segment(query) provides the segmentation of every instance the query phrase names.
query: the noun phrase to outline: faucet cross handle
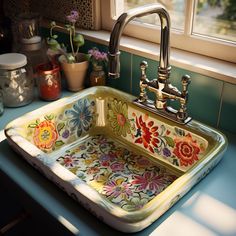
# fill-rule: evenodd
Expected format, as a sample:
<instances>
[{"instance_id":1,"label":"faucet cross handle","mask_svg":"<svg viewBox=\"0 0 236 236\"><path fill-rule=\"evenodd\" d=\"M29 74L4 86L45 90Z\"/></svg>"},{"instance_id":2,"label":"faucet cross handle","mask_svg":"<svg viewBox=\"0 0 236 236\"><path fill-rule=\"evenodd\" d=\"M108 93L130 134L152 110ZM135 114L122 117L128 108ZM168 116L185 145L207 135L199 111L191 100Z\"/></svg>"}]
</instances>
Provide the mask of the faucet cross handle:
<instances>
[{"instance_id":1,"label":"faucet cross handle","mask_svg":"<svg viewBox=\"0 0 236 236\"><path fill-rule=\"evenodd\" d=\"M148 97L147 98L146 88L148 85L149 80L148 79L146 75L146 71L148 66L148 63L146 61L142 61L140 64L141 73L140 84L140 90L139 101L142 102L142 103L147 101Z\"/></svg>"},{"instance_id":2,"label":"faucet cross handle","mask_svg":"<svg viewBox=\"0 0 236 236\"><path fill-rule=\"evenodd\" d=\"M182 78L181 83L182 81L182 89L183 87L182 92L182 96L185 97L188 93L188 86L191 82L191 79L189 75L184 75Z\"/></svg>"},{"instance_id":3,"label":"faucet cross handle","mask_svg":"<svg viewBox=\"0 0 236 236\"><path fill-rule=\"evenodd\" d=\"M148 68L148 63L146 61L142 61L140 64L141 74L141 79L144 80L147 78L146 74L147 66Z\"/></svg>"}]
</instances>

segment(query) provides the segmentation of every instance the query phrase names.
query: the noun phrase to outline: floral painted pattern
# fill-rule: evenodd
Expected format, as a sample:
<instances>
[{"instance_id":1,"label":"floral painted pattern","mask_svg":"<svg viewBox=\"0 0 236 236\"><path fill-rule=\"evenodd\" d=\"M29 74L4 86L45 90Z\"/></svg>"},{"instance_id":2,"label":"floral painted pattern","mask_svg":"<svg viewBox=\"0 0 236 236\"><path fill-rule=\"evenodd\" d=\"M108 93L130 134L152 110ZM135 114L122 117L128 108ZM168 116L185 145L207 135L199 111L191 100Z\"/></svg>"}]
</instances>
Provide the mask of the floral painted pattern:
<instances>
[{"instance_id":1,"label":"floral painted pattern","mask_svg":"<svg viewBox=\"0 0 236 236\"><path fill-rule=\"evenodd\" d=\"M113 130L117 135L126 137L127 134L130 134L130 122L128 118L128 108L127 104L120 101L118 101L115 99L110 105L110 106L108 109L108 120Z\"/></svg>"},{"instance_id":2,"label":"floral painted pattern","mask_svg":"<svg viewBox=\"0 0 236 236\"><path fill-rule=\"evenodd\" d=\"M90 128L92 125L93 118L94 112L94 108L95 104L93 101L91 102L90 103L88 99L82 99L84 100L79 100L73 105L72 109L69 109L65 111L65 115L68 120L68 126L69 126L71 130L76 130L77 136L79 137L81 136L83 132L87 132Z\"/></svg>"},{"instance_id":3,"label":"floral painted pattern","mask_svg":"<svg viewBox=\"0 0 236 236\"><path fill-rule=\"evenodd\" d=\"M142 207L156 196L175 180L178 177L171 173L164 168L142 156L138 155L119 144L113 140L102 135L98 135L93 137L90 137L82 143L78 145L73 149L67 150L64 155L60 156L57 160L60 164L83 180L89 185L95 189L108 200L127 211L132 211L141 209Z\"/></svg>"},{"instance_id":4,"label":"floral painted pattern","mask_svg":"<svg viewBox=\"0 0 236 236\"><path fill-rule=\"evenodd\" d=\"M127 140L137 145L142 147L158 158L160 158L169 162L173 165L185 170L189 168L199 160L200 160L208 144L206 140L199 138L195 138L197 136L176 127L174 128L164 123L150 117L149 115L129 107L125 102L114 99L108 104L108 118L112 131L116 134L123 136ZM125 127L124 124L128 124Z\"/></svg>"},{"instance_id":5,"label":"floral painted pattern","mask_svg":"<svg viewBox=\"0 0 236 236\"><path fill-rule=\"evenodd\" d=\"M36 146L42 149L50 149L54 144L58 137L58 133L57 133L55 125L52 121L48 120L44 120L46 121L41 122L37 125L36 125L33 136L33 139Z\"/></svg>"},{"instance_id":6,"label":"floral painted pattern","mask_svg":"<svg viewBox=\"0 0 236 236\"><path fill-rule=\"evenodd\" d=\"M173 152L180 161L180 165L186 166L191 165L196 161L198 161L199 157L198 156L200 152L201 151L199 146L196 141L193 140L191 135L189 134L184 137L180 138L181 137L177 137L175 140L175 147L173 151Z\"/></svg>"},{"instance_id":7,"label":"floral painted pattern","mask_svg":"<svg viewBox=\"0 0 236 236\"><path fill-rule=\"evenodd\" d=\"M136 115L136 128L137 126L135 137L135 143L143 144L144 147L153 153L154 153L154 147L158 147L159 140L157 138L159 134L158 133L158 126L154 126L154 122L152 121L148 121L148 116L145 116L143 121L143 117L141 114L138 118Z\"/></svg>"},{"instance_id":8,"label":"floral painted pattern","mask_svg":"<svg viewBox=\"0 0 236 236\"><path fill-rule=\"evenodd\" d=\"M167 184L165 181L169 182L168 181L168 179L166 179L164 175L160 174L155 173L157 172L145 171L142 176L138 175L133 177L135 178L132 182L132 184L135 184L139 187L136 189L141 190L149 190L153 191L160 192L162 191L162 187L166 185Z\"/></svg>"},{"instance_id":9,"label":"floral painted pattern","mask_svg":"<svg viewBox=\"0 0 236 236\"><path fill-rule=\"evenodd\" d=\"M127 183L124 178L119 178L119 179L108 181L105 186L104 184L103 191L104 195L109 198L115 198L120 197L123 199L125 199L132 195L131 184Z\"/></svg>"},{"instance_id":10,"label":"floral painted pattern","mask_svg":"<svg viewBox=\"0 0 236 236\"><path fill-rule=\"evenodd\" d=\"M85 132L88 132L91 127L94 120L94 113L95 101L87 99L82 99L72 104L70 109L67 109L58 114L56 113L47 114L42 117L37 119L33 122L32 122L27 126L28 130L27 136L26 138L33 143L39 148L45 152L50 152L62 146L67 143L70 143L74 141Z\"/></svg>"},{"instance_id":11,"label":"floral painted pattern","mask_svg":"<svg viewBox=\"0 0 236 236\"><path fill-rule=\"evenodd\" d=\"M33 129L32 138L34 144L39 148L43 150L49 150L54 146L57 141L58 137L58 133L56 127L54 120L53 122L54 116L52 115L48 115L50 116L45 116L43 121L41 121L38 119L34 122L28 125L29 130L30 129Z\"/></svg>"}]
</instances>

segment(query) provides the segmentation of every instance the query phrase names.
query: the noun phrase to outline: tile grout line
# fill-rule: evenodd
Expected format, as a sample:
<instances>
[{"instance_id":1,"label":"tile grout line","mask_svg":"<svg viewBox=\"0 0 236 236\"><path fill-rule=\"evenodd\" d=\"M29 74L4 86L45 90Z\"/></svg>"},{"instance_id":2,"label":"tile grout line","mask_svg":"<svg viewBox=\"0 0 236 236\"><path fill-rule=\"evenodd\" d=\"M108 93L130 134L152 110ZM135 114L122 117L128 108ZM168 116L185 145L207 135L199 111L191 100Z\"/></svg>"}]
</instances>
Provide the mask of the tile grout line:
<instances>
[{"instance_id":1,"label":"tile grout line","mask_svg":"<svg viewBox=\"0 0 236 236\"><path fill-rule=\"evenodd\" d=\"M221 115L222 107L223 99L223 95L225 84L225 82L223 82L221 93L220 98L220 104L219 109L217 122L216 127L219 128L220 119Z\"/></svg>"},{"instance_id":2,"label":"tile grout line","mask_svg":"<svg viewBox=\"0 0 236 236\"><path fill-rule=\"evenodd\" d=\"M131 76L130 83L130 94L132 94L132 86L133 74L132 70L133 72L132 68L133 64L133 55L131 52L131 57L130 64L131 62L130 69L130 78Z\"/></svg>"}]
</instances>

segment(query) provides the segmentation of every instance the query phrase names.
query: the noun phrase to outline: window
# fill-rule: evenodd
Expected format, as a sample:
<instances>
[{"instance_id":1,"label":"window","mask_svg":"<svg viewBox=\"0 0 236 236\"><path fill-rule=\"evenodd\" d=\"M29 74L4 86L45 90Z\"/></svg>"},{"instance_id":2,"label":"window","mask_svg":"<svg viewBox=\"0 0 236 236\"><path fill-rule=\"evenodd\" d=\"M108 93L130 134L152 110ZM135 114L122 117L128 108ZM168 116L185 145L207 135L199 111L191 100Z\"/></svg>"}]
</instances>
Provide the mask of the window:
<instances>
[{"instance_id":1,"label":"window","mask_svg":"<svg viewBox=\"0 0 236 236\"><path fill-rule=\"evenodd\" d=\"M171 47L173 47L208 56L236 63L236 0L152 0L102 0L102 9L107 9L102 12L102 26L104 29L111 30L113 24L120 14L134 7L150 3L158 2L165 6L170 14L171 22ZM139 18L137 18L127 26L124 33L127 35L157 43L159 43L160 38L159 35L159 17L155 14ZM152 36L156 34L156 38ZM109 7L110 11L107 10Z\"/></svg>"}]
</instances>

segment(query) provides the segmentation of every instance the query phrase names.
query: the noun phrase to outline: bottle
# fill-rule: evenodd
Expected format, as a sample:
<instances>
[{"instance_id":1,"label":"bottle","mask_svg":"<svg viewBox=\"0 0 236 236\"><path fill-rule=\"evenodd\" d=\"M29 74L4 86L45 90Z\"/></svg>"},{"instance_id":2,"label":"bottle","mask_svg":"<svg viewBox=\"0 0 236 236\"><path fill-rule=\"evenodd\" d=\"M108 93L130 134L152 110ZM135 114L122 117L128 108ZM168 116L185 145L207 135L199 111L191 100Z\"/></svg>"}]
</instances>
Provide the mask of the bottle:
<instances>
[{"instance_id":1,"label":"bottle","mask_svg":"<svg viewBox=\"0 0 236 236\"><path fill-rule=\"evenodd\" d=\"M93 68L91 73L90 74L90 86L104 86L106 83L105 79L106 79L105 73L103 69L103 66L97 65L93 65Z\"/></svg>"},{"instance_id":2,"label":"bottle","mask_svg":"<svg viewBox=\"0 0 236 236\"><path fill-rule=\"evenodd\" d=\"M46 53L47 49L46 48L46 44L45 42L40 35L39 24L40 26L40 15L37 13L22 13L17 17L18 21L18 52L24 54L27 58L28 63L32 66L34 74L36 71L36 67L40 64L42 64L48 62L48 59Z\"/></svg>"}]
</instances>

